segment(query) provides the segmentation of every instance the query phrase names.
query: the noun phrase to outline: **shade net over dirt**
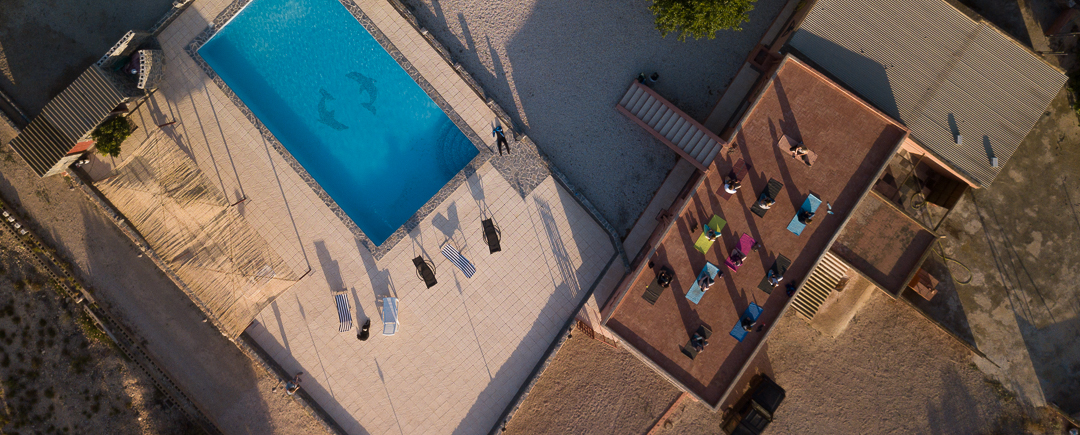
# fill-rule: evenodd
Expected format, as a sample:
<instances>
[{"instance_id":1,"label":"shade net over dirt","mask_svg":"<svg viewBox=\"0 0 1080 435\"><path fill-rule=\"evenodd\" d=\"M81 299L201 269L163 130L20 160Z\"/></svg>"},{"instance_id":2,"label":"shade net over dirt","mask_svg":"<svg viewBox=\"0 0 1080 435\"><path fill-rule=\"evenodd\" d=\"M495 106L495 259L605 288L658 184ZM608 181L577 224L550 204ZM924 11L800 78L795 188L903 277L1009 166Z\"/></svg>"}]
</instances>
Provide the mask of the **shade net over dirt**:
<instances>
[{"instance_id":1,"label":"shade net over dirt","mask_svg":"<svg viewBox=\"0 0 1080 435\"><path fill-rule=\"evenodd\" d=\"M99 182L95 185L144 237L150 246L190 290L228 336L237 337L261 310L296 281L298 277L203 174L189 157L173 143L160 136L146 141L143 146L117 167L114 176Z\"/></svg>"}]
</instances>

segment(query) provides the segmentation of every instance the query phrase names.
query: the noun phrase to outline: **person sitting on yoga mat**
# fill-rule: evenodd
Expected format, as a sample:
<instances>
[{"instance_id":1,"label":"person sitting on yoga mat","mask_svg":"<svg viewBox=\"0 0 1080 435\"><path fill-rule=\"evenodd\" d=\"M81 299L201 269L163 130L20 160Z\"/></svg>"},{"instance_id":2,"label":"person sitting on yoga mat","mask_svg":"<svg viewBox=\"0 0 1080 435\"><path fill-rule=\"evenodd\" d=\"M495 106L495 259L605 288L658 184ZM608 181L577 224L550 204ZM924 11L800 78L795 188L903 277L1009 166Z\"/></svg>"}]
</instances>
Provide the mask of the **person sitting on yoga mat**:
<instances>
[{"instance_id":1,"label":"person sitting on yoga mat","mask_svg":"<svg viewBox=\"0 0 1080 435\"><path fill-rule=\"evenodd\" d=\"M708 345L708 341L702 336L699 333L695 332L691 340L692 347L698 352L702 352L707 345Z\"/></svg>"},{"instance_id":2,"label":"person sitting on yoga mat","mask_svg":"<svg viewBox=\"0 0 1080 435\"><path fill-rule=\"evenodd\" d=\"M784 277L776 272L772 269L770 269L767 274L768 281L773 288L777 287Z\"/></svg>"},{"instance_id":3,"label":"person sitting on yoga mat","mask_svg":"<svg viewBox=\"0 0 1080 435\"><path fill-rule=\"evenodd\" d=\"M671 272L666 268L662 268L658 275L657 280L658 284L663 288L669 287L673 279Z\"/></svg>"},{"instance_id":4,"label":"person sitting on yoga mat","mask_svg":"<svg viewBox=\"0 0 1080 435\"><path fill-rule=\"evenodd\" d=\"M766 195L768 193L763 193L759 199L759 200L755 205L762 209L767 210L771 208L776 203L775 200Z\"/></svg>"},{"instance_id":5,"label":"person sitting on yoga mat","mask_svg":"<svg viewBox=\"0 0 1080 435\"><path fill-rule=\"evenodd\" d=\"M706 238L710 241L715 241L720 235L715 229L711 228L709 228L709 229L705 234Z\"/></svg>"},{"instance_id":6,"label":"person sitting on yoga mat","mask_svg":"<svg viewBox=\"0 0 1080 435\"><path fill-rule=\"evenodd\" d=\"M742 265L744 260L745 256L742 252L737 249L734 249L730 257L731 262L737 267Z\"/></svg>"},{"instance_id":7,"label":"person sitting on yoga mat","mask_svg":"<svg viewBox=\"0 0 1080 435\"><path fill-rule=\"evenodd\" d=\"M743 317L741 320L741 325L744 331L751 332L753 328L755 322L749 317Z\"/></svg>"},{"instance_id":8,"label":"person sitting on yoga mat","mask_svg":"<svg viewBox=\"0 0 1080 435\"><path fill-rule=\"evenodd\" d=\"M797 214L798 221L805 225L807 225L811 223L815 213L810 211L804 211L800 211L798 215Z\"/></svg>"},{"instance_id":9,"label":"person sitting on yoga mat","mask_svg":"<svg viewBox=\"0 0 1080 435\"><path fill-rule=\"evenodd\" d=\"M736 194L737 190L741 188L741 182L733 177L729 177L724 184L724 188L727 193L732 194Z\"/></svg>"}]
</instances>

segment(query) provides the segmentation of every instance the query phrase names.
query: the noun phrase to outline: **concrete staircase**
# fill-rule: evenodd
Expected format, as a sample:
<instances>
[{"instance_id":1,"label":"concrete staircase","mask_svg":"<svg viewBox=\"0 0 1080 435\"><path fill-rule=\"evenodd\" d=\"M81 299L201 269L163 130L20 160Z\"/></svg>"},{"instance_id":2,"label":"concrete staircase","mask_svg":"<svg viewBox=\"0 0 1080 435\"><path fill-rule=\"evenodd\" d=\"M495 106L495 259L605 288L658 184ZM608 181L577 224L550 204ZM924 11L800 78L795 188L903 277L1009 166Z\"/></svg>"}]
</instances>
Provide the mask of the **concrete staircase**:
<instances>
[{"instance_id":1,"label":"concrete staircase","mask_svg":"<svg viewBox=\"0 0 1080 435\"><path fill-rule=\"evenodd\" d=\"M702 171L706 171L715 158L726 145L724 141L649 88L635 80L616 107L619 111L636 122L683 157L687 159Z\"/></svg>"},{"instance_id":2,"label":"concrete staircase","mask_svg":"<svg viewBox=\"0 0 1080 435\"><path fill-rule=\"evenodd\" d=\"M792 305L800 315L809 320L813 319L818 310L841 280L847 277L849 270L848 266L831 252L827 252L806 280L792 301Z\"/></svg>"}]
</instances>

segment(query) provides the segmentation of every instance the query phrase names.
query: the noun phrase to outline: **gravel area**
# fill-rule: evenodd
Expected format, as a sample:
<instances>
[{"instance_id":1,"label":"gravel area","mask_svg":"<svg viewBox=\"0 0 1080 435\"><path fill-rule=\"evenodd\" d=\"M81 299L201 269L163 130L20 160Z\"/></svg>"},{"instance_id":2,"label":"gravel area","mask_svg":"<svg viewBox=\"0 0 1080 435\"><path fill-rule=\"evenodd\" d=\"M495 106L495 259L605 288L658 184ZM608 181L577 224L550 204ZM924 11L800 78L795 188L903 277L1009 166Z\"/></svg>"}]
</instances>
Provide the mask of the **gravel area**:
<instances>
[{"instance_id":1,"label":"gravel area","mask_svg":"<svg viewBox=\"0 0 1080 435\"><path fill-rule=\"evenodd\" d=\"M505 434L584 434L588 433L605 434L645 433L681 394L674 386L627 352L590 338L580 331L575 331L572 338L566 341L507 426Z\"/></svg>"},{"instance_id":2,"label":"gravel area","mask_svg":"<svg viewBox=\"0 0 1080 435\"><path fill-rule=\"evenodd\" d=\"M975 368L971 352L921 317L914 309L873 289L871 297L836 339L825 336L791 311L780 320L757 364L787 390L787 397L766 434L832 434L843 433L890 434L924 433L947 434L995 433L1061 434L1062 421L1042 410L1028 410L1013 393ZM508 426L508 433L645 433L656 423L654 435L721 433L722 412L714 413L692 399L679 402L665 420L657 422L679 392L633 356L578 334L561 349Z\"/></svg>"},{"instance_id":3,"label":"gravel area","mask_svg":"<svg viewBox=\"0 0 1080 435\"><path fill-rule=\"evenodd\" d=\"M4 405L0 411L0 432L11 434L23 432L40 433L85 433L89 426L99 433L183 434L199 432L180 410L168 404L143 372L123 356L76 304L59 294L27 260L31 255L5 231L0 234L0 376L4 386L0 398Z\"/></svg>"},{"instance_id":4,"label":"gravel area","mask_svg":"<svg viewBox=\"0 0 1080 435\"><path fill-rule=\"evenodd\" d=\"M645 2L598 1L554 2L503 0L406 0L423 27L428 28L489 94L537 144L618 230L626 234L676 161L676 154L613 108L640 72L661 74L655 89L691 116L703 120L785 2L781 0L758 0L742 32L721 31L715 39L678 42L673 35L661 39Z\"/></svg>"},{"instance_id":5,"label":"gravel area","mask_svg":"<svg viewBox=\"0 0 1080 435\"><path fill-rule=\"evenodd\" d=\"M909 306L876 290L862 310L856 314L845 331L834 339L824 336L790 310L777 324L775 333L769 339L766 357L778 384L786 389L787 396L766 434L810 434L855 433L892 434L1053 433L1060 423L1040 413L1027 411L1013 393L987 377L974 366L970 352L924 319ZM672 413L672 426L655 434L696 433L718 433L722 413L710 413L704 406L691 402Z\"/></svg>"}]
</instances>

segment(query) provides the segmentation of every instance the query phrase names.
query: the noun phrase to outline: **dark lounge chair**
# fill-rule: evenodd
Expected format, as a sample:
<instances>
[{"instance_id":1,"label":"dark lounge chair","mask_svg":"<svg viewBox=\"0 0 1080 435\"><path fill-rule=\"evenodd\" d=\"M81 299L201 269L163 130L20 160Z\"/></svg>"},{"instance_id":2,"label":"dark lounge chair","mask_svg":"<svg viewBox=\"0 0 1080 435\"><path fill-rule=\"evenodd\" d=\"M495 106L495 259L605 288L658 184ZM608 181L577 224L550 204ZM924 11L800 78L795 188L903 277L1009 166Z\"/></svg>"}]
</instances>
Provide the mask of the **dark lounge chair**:
<instances>
[{"instance_id":1,"label":"dark lounge chair","mask_svg":"<svg viewBox=\"0 0 1080 435\"><path fill-rule=\"evenodd\" d=\"M484 239L487 243L489 247L490 253L501 252L501 247L500 243L501 237L501 232L497 226L494 223L492 219L487 219L482 221Z\"/></svg>"},{"instance_id":2,"label":"dark lounge chair","mask_svg":"<svg viewBox=\"0 0 1080 435\"><path fill-rule=\"evenodd\" d=\"M438 283L435 277L434 266L431 262L425 261L421 255L413 259L414 266L415 266L417 275L423 280L428 288L430 288Z\"/></svg>"}]
</instances>

